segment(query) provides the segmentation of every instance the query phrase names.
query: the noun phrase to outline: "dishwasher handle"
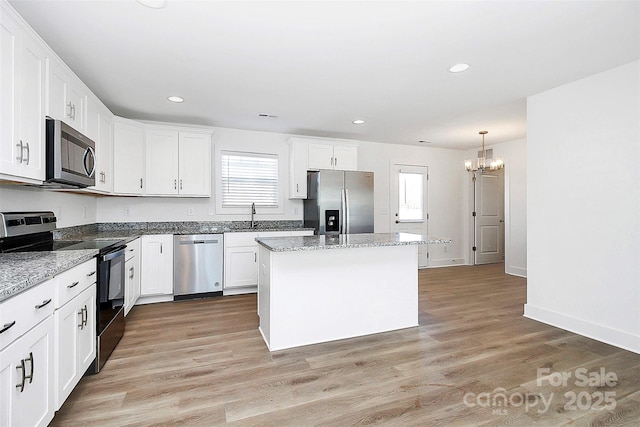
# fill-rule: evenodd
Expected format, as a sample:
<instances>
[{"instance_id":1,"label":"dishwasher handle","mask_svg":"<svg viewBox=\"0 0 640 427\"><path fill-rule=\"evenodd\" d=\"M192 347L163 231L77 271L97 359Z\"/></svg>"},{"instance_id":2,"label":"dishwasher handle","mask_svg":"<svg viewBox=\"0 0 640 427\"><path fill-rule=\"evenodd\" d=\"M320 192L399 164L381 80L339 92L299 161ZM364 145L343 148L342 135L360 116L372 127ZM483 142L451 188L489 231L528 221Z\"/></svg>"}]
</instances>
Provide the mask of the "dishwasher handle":
<instances>
[{"instance_id":1,"label":"dishwasher handle","mask_svg":"<svg viewBox=\"0 0 640 427\"><path fill-rule=\"evenodd\" d=\"M179 244L182 245L186 245L205 244L215 244L219 243L219 240L215 239L217 240L198 240L184 241L180 241Z\"/></svg>"}]
</instances>

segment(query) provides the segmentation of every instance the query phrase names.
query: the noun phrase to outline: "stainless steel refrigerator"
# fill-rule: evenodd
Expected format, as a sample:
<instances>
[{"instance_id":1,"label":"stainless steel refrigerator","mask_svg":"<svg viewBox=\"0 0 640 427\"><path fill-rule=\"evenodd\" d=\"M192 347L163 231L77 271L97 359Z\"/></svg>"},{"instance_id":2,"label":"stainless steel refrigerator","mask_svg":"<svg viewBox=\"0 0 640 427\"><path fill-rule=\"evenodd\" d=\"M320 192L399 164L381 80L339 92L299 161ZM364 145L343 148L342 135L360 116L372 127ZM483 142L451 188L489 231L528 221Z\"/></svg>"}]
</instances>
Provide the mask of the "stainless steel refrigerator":
<instances>
[{"instance_id":1,"label":"stainless steel refrigerator","mask_svg":"<svg viewBox=\"0 0 640 427\"><path fill-rule=\"evenodd\" d=\"M341 234L374 233L374 172L366 172L321 170L307 173L308 185L308 195L304 202L304 227L314 228L316 234Z\"/></svg>"}]
</instances>

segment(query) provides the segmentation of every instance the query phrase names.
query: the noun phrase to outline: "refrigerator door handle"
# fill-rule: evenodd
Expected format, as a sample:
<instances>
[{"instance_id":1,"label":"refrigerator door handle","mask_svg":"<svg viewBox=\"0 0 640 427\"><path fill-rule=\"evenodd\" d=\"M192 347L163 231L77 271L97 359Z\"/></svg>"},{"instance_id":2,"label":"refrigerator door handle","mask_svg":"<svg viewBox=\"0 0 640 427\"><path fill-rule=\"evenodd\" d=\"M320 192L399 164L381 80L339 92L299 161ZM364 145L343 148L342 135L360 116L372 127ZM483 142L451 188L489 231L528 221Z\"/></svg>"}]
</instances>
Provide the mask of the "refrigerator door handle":
<instances>
[{"instance_id":1,"label":"refrigerator door handle","mask_svg":"<svg viewBox=\"0 0 640 427\"><path fill-rule=\"evenodd\" d=\"M340 221L340 234L346 234L346 220L347 222L346 215L346 191L343 187L341 190L341 194Z\"/></svg>"},{"instance_id":2,"label":"refrigerator door handle","mask_svg":"<svg viewBox=\"0 0 640 427\"><path fill-rule=\"evenodd\" d=\"M344 191L345 204L344 220L345 228L345 234L350 234L350 212L349 205L350 207L349 194L349 190L345 188L343 191Z\"/></svg>"}]
</instances>

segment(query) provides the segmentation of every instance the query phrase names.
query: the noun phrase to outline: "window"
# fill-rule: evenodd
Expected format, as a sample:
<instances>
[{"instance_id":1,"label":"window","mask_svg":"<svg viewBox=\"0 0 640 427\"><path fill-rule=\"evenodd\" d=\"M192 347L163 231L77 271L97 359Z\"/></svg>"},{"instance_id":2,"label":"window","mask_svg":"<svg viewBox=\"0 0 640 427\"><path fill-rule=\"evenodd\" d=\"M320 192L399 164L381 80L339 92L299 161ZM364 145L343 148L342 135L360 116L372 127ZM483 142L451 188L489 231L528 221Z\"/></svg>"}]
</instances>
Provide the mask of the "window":
<instances>
[{"instance_id":1,"label":"window","mask_svg":"<svg viewBox=\"0 0 640 427\"><path fill-rule=\"evenodd\" d=\"M249 206L254 202L256 206L267 207L278 207L278 155L238 152L221 151L221 164L222 207L238 207Z\"/></svg>"},{"instance_id":2,"label":"window","mask_svg":"<svg viewBox=\"0 0 640 427\"><path fill-rule=\"evenodd\" d=\"M400 172L398 176L399 186L399 205L398 220L402 222L420 222L424 221L424 207L423 174Z\"/></svg>"}]
</instances>

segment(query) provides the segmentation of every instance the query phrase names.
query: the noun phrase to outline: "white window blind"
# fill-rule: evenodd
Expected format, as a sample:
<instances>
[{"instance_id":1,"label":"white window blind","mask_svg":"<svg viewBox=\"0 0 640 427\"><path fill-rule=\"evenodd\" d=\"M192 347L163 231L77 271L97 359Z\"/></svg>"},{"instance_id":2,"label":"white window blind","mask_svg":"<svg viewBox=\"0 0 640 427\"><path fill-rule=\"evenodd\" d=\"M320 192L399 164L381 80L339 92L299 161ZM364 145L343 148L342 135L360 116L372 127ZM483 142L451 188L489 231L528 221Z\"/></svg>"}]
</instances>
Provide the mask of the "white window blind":
<instances>
[{"instance_id":1,"label":"white window blind","mask_svg":"<svg viewBox=\"0 0 640 427\"><path fill-rule=\"evenodd\" d=\"M222 207L250 206L254 202L256 206L269 207L278 207L278 155L238 152L233 152L221 151L222 197Z\"/></svg>"}]
</instances>

